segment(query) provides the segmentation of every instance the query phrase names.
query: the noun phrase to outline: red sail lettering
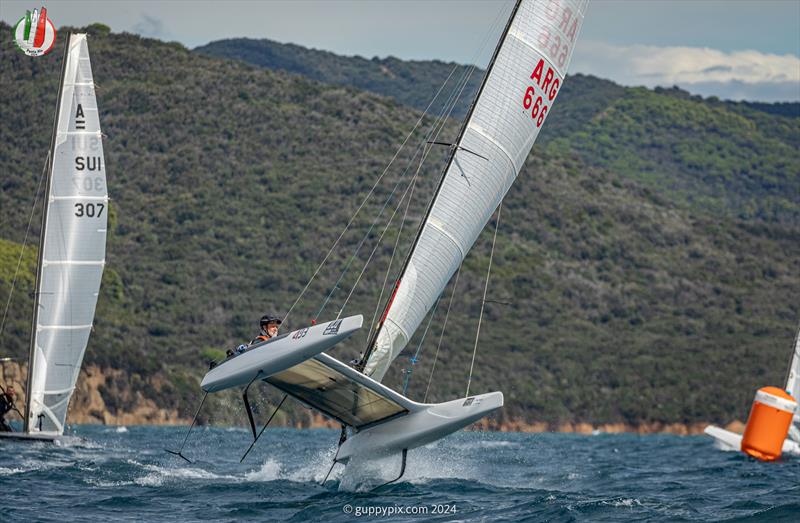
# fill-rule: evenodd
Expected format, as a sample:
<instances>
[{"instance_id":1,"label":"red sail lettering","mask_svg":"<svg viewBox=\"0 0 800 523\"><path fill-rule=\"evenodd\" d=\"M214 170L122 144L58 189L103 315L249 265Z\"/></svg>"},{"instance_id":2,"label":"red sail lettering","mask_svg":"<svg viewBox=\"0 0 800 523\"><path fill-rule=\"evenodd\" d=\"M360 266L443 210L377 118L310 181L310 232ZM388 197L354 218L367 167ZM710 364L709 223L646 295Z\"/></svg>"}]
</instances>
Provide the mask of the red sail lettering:
<instances>
[{"instance_id":1,"label":"red sail lettering","mask_svg":"<svg viewBox=\"0 0 800 523\"><path fill-rule=\"evenodd\" d=\"M567 38L572 42L574 43L577 34L578 22L577 18L575 18L570 26L568 31L566 33Z\"/></svg>"},{"instance_id":2,"label":"red sail lettering","mask_svg":"<svg viewBox=\"0 0 800 523\"><path fill-rule=\"evenodd\" d=\"M572 12L570 8L565 8L562 13L562 19L559 25L559 28L565 35L568 31L568 26L569 22L572 17Z\"/></svg>"},{"instance_id":3,"label":"red sail lettering","mask_svg":"<svg viewBox=\"0 0 800 523\"><path fill-rule=\"evenodd\" d=\"M553 84L549 94L548 95L548 99L552 102L556 96L560 85L560 81L557 77L553 82Z\"/></svg>"},{"instance_id":4,"label":"red sail lettering","mask_svg":"<svg viewBox=\"0 0 800 523\"><path fill-rule=\"evenodd\" d=\"M544 81L541 86L542 91L546 92L553 78L554 73L552 68L548 67L548 70L545 76Z\"/></svg>"},{"instance_id":5,"label":"red sail lettering","mask_svg":"<svg viewBox=\"0 0 800 523\"><path fill-rule=\"evenodd\" d=\"M540 59L532 74L530 78L536 81L536 85L540 84L542 76L544 64L544 60Z\"/></svg>"}]
</instances>

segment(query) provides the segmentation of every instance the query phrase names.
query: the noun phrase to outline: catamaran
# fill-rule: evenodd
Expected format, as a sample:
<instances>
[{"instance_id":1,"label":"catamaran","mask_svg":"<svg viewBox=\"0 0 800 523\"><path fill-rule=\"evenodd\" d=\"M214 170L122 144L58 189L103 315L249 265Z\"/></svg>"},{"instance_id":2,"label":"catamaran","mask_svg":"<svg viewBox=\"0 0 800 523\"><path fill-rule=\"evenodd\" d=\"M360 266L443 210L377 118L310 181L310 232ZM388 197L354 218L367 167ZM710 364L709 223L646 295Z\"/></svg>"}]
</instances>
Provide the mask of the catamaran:
<instances>
[{"instance_id":1,"label":"catamaran","mask_svg":"<svg viewBox=\"0 0 800 523\"><path fill-rule=\"evenodd\" d=\"M105 260L108 202L102 139L86 34L70 34L66 42L52 136L45 170L46 184L36 281L23 427L22 432L0 432L0 438L52 441L63 435L68 410L92 327Z\"/></svg>"},{"instance_id":2,"label":"catamaran","mask_svg":"<svg viewBox=\"0 0 800 523\"><path fill-rule=\"evenodd\" d=\"M255 442L258 438L246 392L254 381L262 380L305 405L342 424L343 430L332 466L346 464L355 458L372 458L399 454L403 457L399 479L405 471L407 451L439 439L476 421L503 406L503 392L488 392L434 404L416 402L382 384L381 380L436 302L517 177L561 87L586 10L587 0L521 0L515 4L476 96L450 152L441 177L376 328L358 362L347 364L324 353L360 329L364 319L359 314L303 328L255 345L211 368L200 383L205 395L232 387L245 387L243 397Z\"/></svg>"},{"instance_id":3,"label":"catamaran","mask_svg":"<svg viewBox=\"0 0 800 523\"><path fill-rule=\"evenodd\" d=\"M713 425L707 426L703 432L713 438L719 447L724 450L739 450L759 459L771 462L783 453L800 456L800 412L798 412L797 403L800 399L800 325L794 340L794 342L785 388L781 390L774 387L764 387L757 392L744 434L738 434Z\"/></svg>"}]
</instances>

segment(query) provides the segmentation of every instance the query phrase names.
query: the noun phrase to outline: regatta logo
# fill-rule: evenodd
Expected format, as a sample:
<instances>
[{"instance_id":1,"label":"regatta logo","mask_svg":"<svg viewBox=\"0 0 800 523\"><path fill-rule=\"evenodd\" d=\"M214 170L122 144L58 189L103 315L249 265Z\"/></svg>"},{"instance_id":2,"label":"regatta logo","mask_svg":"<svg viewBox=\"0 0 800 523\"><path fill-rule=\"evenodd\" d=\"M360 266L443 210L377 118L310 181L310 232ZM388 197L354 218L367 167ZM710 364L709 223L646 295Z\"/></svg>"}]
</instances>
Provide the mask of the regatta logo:
<instances>
[{"instance_id":1,"label":"regatta logo","mask_svg":"<svg viewBox=\"0 0 800 523\"><path fill-rule=\"evenodd\" d=\"M27 11L25 16L19 20L12 30L16 44L22 52L29 56L33 57L44 56L52 50L56 39L56 30L52 22L47 16L47 9L43 7L39 10Z\"/></svg>"}]
</instances>

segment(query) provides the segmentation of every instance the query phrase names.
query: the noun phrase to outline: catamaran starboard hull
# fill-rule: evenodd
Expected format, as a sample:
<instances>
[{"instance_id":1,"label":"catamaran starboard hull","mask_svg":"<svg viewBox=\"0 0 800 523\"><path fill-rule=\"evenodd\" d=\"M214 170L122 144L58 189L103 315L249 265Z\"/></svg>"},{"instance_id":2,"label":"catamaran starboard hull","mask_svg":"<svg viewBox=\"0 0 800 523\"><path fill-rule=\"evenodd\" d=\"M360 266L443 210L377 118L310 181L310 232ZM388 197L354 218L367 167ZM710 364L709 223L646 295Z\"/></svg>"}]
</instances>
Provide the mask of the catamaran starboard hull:
<instances>
[{"instance_id":1,"label":"catamaran starboard hull","mask_svg":"<svg viewBox=\"0 0 800 523\"><path fill-rule=\"evenodd\" d=\"M346 441L340 448L336 461L344 463L355 457L362 456L375 457L392 454L422 446L440 439L469 425L502 407L504 399L501 391L484 394L438 404L426 405L420 410L360 431Z\"/></svg>"}]
</instances>

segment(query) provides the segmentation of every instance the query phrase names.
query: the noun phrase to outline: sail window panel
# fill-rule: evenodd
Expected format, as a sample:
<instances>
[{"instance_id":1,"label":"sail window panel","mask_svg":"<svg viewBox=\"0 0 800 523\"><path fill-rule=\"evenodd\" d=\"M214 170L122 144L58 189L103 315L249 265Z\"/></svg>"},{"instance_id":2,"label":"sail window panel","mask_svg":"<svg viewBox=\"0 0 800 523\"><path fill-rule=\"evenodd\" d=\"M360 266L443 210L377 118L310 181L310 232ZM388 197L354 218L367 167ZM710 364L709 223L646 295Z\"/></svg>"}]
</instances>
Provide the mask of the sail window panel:
<instances>
[{"instance_id":1,"label":"sail window panel","mask_svg":"<svg viewBox=\"0 0 800 523\"><path fill-rule=\"evenodd\" d=\"M47 265L42 270L39 300L39 310L38 323L42 326L64 326L87 325L92 324L102 275L103 265Z\"/></svg>"},{"instance_id":2,"label":"sail window panel","mask_svg":"<svg viewBox=\"0 0 800 523\"><path fill-rule=\"evenodd\" d=\"M82 357L90 335L91 327L70 329L38 329L37 334L36 344L49 364L47 367L63 371L67 367L67 376L71 377L72 369L77 369L76 363ZM69 381L65 384L53 386L48 386L46 390L58 390L69 387Z\"/></svg>"},{"instance_id":3,"label":"sail window panel","mask_svg":"<svg viewBox=\"0 0 800 523\"><path fill-rule=\"evenodd\" d=\"M77 196L102 197L107 196L107 189L102 141L99 135L71 134L66 136L66 140L56 146L54 156L53 175L51 181L51 195L55 197L73 197Z\"/></svg>"},{"instance_id":4,"label":"sail window panel","mask_svg":"<svg viewBox=\"0 0 800 523\"><path fill-rule=\"evenodd\" d=\"M45 415L41 417L41 424L42 432L62 432L66 418L70 395L70 393L65 393L61 394L45 394L44 399L44 403L58 421L62 427L57 426L49 416ZM39 425L39 420L32 420L37 428Z\"/></svg>"},{"instance_id":5,"label":"sail window panel","mask_svg":"<svg viewBox=\"0 0 800 523\"><path fill-rule=\"evenodd\" d=\"M107 203L103 202L71 200L58 200L51 203L48 219L45 241L46 248L44 253L46 261L51 262L61 261L82 262L102 262L105 256ZM87 216L91 212L93 217ZM101 213L100 217L96 216Z\"/></svg>"},{"instance_id":6,"label":"sail window panel","mask_svg":"<svg viewBox=\"0 0 800 523\"><path fill-rule=\"evenodd\" d=\"M267 382L327 415L356 428L393 416L406 412L405 408L356 382L352 381L339 372L316 360L311 359L266 379Z\"/></svg>"}]
</instances>

